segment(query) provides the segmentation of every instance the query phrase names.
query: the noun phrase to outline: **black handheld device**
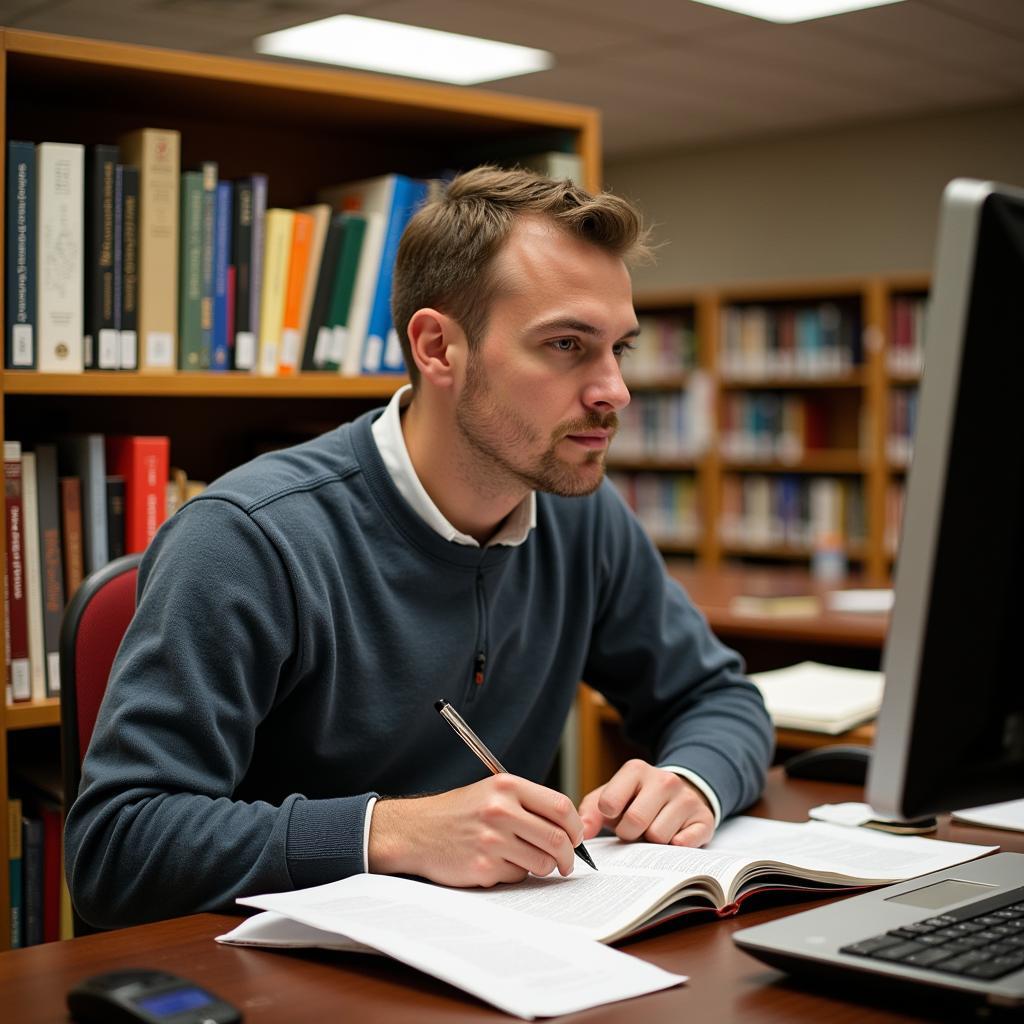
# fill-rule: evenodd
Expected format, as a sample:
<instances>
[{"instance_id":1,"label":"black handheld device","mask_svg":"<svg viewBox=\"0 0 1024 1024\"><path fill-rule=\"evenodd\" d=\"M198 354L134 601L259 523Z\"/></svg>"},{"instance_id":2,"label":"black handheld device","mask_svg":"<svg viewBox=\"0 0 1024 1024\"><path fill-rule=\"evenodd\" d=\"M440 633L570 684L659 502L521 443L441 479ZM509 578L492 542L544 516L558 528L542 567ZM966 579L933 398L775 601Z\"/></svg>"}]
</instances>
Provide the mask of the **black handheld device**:
<instances>
[{"instance_id":1,"label":"black handheld device","mask_svg":"<svg viewBox=\"0 0 1024 1024\"><path fill-rule=\"evenodd\" d=\"M67 993L67 1004L73 1018L81 1024L204 1024L240 1024L242 1016L236 1008L202 987L182 977L163 971L139 969L128 969L102 974L83 980Z\"/></svg>"}]
</instances>

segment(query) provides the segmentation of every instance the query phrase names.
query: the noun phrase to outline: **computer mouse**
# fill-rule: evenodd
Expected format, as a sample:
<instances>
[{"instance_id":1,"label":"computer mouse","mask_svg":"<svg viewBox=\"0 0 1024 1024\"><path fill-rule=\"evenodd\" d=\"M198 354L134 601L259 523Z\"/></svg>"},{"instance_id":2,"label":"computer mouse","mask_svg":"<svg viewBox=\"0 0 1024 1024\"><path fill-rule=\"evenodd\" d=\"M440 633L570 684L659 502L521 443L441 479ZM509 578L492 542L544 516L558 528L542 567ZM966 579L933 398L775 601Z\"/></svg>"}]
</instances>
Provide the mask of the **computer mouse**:
<instances>
[{"instance_id":1,"label":"computer mouse","mask_svg":"<svg viewBox=\"0 0 1024 1024\"><path fill-rule=\"evenodd\" d=\"M867 770L871 755L871 749L865 746L837 744L815 748L799 753L785 762L784 769L788 777L819 781L847 783L864 786Z\"/></svg>"}]
</instances>

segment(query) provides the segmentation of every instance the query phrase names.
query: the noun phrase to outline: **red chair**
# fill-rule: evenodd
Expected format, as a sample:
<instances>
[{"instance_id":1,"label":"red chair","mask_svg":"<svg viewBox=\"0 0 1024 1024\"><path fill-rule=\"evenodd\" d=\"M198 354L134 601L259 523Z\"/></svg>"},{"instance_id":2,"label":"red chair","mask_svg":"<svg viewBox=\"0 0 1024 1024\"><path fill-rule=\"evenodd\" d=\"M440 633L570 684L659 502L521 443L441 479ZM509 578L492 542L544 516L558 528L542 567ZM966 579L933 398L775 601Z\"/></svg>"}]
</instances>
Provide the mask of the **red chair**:
<instances>
[{"instance_id":1,"label":"red chair","mask_svg":"<svg viewBox=\"0 0 1024 1024\"><path fill-rule=\"evenodd\" d=\"M76 591L64 612L60 637L61 721L61 741L65 807L69 807L77 795L81 777L81 764L91 738L114 658L136 607L136 584L141 554L135 553L115 560L85 579ZM75 935L85 934L93 930L73 912Z\"/></svg>"}]
</instances>

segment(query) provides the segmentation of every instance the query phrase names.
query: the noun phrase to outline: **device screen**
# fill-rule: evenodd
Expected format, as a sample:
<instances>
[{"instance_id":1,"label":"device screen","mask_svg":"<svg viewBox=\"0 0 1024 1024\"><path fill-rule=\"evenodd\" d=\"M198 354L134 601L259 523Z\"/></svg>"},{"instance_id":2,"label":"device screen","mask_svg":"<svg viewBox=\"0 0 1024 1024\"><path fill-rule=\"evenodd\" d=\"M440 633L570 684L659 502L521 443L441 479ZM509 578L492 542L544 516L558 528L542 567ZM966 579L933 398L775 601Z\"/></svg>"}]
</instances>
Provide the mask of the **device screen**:
<instances>
[{"instance_id":1,"label":"device screen","mask_svg":"<svg viewBox=\"0 0 1024 1024\"><path fill-rule=\"evenodd\" d=\"M135 1000L137 1006L157 1016L169 1016L184 1011L207 1005L215 1001L213 997L201 989L194 987L176 989L145 997Z\"/></svg>"}]
</instances>

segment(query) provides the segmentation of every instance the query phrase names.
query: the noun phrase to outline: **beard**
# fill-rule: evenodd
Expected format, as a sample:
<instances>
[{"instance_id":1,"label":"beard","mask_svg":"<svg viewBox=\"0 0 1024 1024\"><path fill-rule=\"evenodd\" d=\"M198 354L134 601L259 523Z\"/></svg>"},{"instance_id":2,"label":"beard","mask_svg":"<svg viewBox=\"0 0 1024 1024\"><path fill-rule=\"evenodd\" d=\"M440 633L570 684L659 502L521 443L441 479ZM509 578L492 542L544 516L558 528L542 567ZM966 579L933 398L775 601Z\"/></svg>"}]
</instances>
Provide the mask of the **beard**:
<instances>
[{"instance_id":1,"label":"beard","mask_svg":"<svg viewBox=\"0 0 1024 1024\"><path fill-rule=\"evenodd\" d=\"M565 497L585 496L597 491L604 477L606 448L586 453L582 462L572 463L557 455L557 445L567 436L597 429L615 431L619 423L615 411L602 416L597 413L559 424L546 439L513 408L499 403L493 393L477 358L471 354L467 368L466 385L456 407L456 425L463 440L474 456L474 472L484 485L495 490L507 490L510 483Z\"/></svg>"}]
</instances>

